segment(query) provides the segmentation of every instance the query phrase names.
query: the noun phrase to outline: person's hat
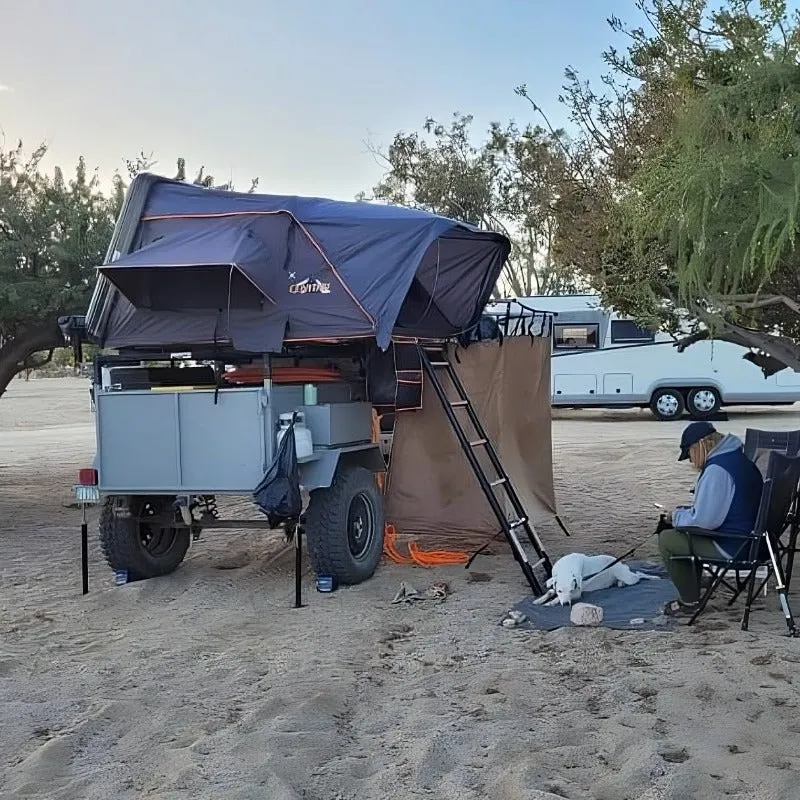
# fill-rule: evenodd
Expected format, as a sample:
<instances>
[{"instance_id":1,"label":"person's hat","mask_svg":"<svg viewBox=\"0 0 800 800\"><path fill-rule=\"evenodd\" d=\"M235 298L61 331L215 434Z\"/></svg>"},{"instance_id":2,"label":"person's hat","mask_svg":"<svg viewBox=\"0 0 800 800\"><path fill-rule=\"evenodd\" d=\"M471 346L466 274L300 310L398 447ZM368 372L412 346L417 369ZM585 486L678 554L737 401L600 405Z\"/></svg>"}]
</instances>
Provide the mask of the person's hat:
<instances>
[{"instance_id":1,"label":"person's hat","mask_svg":"<svg viewBox=\"0 0 800 800\"><path fill-rule=\"evenodd\" d=\"M715 426L708 422L693 422L686 427L681 436L679 461L685 460L689 458L689 451L691 447L706 437L716 432Z\"/></svg>"}]
</instances>

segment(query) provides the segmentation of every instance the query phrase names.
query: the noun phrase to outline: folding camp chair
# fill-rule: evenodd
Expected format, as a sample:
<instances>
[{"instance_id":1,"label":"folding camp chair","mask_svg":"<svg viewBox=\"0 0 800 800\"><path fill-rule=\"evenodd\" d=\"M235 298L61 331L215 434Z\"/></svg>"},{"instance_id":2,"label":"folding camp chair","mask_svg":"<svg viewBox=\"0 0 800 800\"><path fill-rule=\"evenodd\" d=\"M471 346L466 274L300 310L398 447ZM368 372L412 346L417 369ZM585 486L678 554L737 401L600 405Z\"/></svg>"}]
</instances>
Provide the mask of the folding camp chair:
<instances>
[{"instance_id":1,"label":"folding camp chair","mask_svg":"<svg viewBox=\"0 0 800 800\"><path fill-rule=\"evenodd\" d=\"M765 476L770 452L778 452L790 457L800 455L800 430L784 431L769 431L748 428L745 433L744 454L758 466L763 475ZM789 541L780 538L777 543L782 563L785 563L785 575L787 591L790 587L796 550L795 544L800 523L800 511L795 503L792 526L789 530ZM759 590L764 586L763 582Z\"/></svg>"},{"instance_id":2,"label":"folding camp chair","mask_svg":"<svg viewBox=\"0 0 800 800\"><path fill-rule=\"evenodd\" d=\"M790 457L800 454L800 430L786 431L767 431L748 428L745 433L744 454L757 465L765 476L769 453L774 451Z\"/></svg>"},{"instance_id":3,"label":"folding camp chair","mask_svg":"<svg viewBox=\"0 0 800 800\"><path fill-rule=\"evenodd\" d=\"M741 540L737 552L729 558L720 554L719 558L699 557L695 555L674 558L689 559L700 569L709 572L712 578L688 624L692 625L706 607L710 599L721 585L726 585L734 594L729 605L746 589L747 595L741 626L743 630L747 630L753 600L770 576L774 574L781 607L791 636L797 635L794 619L787 598L786 578L778 544L784 534L789 533L788 547L793 551L796 545L798 492L800 488L800 456L790 457L771 451L755 525L751 533L733 538ZM716 536L715 532L699 528L677 529L687 535L691 551L693 538ZM757 571L759 567L767 567L767 576L756 591ZM730 572L736 575L735 587L727 579ZM741 578L741 573L746 573L746 578Z\"/></svg>"}]
</instances>

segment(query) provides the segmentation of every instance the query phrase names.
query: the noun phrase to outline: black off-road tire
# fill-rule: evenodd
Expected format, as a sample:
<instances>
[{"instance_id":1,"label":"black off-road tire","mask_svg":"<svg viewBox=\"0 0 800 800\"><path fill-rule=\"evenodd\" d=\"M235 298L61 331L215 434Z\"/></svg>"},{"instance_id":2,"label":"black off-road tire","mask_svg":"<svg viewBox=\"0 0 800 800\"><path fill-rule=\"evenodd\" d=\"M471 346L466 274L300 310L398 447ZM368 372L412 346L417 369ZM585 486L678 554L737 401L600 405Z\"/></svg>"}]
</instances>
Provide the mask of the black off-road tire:
<instances>
[{"instance_id":1,"label":"black off-road tire","mask_svg":"<svg viewBox=\"0 0 800 800\"><path fill-rule=\"evenodd\" d=\"M382 557L385 521L383 499L377 488L373 473L362 467L339 465L331 487L312 491L304 525L310 558L317 574L332 576L338 583L348 585L361 583L373 575ZM358 536L357 518L370 528Z\"/></svg>"},{"instance_id":2,"label":"black off-road tire","mask_svg":"<svg viewBox=\"0 0 800 800\"><path fill-rule=\"evenodd\" d=\"M99 534L101 547L108 564L113 570L127 570L129 580L138 580L161 576L173 572L183 560L190 545L190 531L184 527L166 527L153 531L138 518L149 508L159 512L172 502L172 497L109 496L101 508L99 523ZM125 516L117 516L116 510L129 513Z\"/></svg>"},{"instance_id":3,"label":"black off-road tire","mask_svg":"<svg viewBox=\"0 0 800 800\"><path fill-rule=\"evenodd\" d=\"M653 394L651 399L650 408L655 417L661 421L671 421L679 419L683 416L686 408L685 399L680 389L666 388L656 390Z\"/></svg>"}]
</instances>

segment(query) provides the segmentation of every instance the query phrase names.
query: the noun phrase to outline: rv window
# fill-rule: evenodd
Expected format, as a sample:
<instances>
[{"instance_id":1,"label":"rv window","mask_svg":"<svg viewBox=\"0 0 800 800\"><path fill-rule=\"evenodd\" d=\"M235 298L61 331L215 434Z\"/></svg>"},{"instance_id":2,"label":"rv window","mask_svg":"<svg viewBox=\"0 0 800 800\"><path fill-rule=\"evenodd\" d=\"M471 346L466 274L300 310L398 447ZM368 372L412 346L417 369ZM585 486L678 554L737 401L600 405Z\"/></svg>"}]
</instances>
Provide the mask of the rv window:
<instances>
[{"instance_id":1,"label":"rv window","mask_svg":"<svg viewBox=\"0 0 800 800\"><path fill-rule=\"evenodd\" d=\"M594 324L568 324L554 324L553 340L555 349L596 349L598 346L598 325Z\"/></svg>"},{"instance_id":2,"label":"rv window","mask_svg":"<svg viewBox=\"0 0 800 800\"><path fill-rule=\"evenodd\" d=\"M618 343L643 342L650 342L654 341L655 336L653 332L645 328L641 327L634 322L629 320L612 320L611 325L611 343Z\"/></svg>"}]
</instances>

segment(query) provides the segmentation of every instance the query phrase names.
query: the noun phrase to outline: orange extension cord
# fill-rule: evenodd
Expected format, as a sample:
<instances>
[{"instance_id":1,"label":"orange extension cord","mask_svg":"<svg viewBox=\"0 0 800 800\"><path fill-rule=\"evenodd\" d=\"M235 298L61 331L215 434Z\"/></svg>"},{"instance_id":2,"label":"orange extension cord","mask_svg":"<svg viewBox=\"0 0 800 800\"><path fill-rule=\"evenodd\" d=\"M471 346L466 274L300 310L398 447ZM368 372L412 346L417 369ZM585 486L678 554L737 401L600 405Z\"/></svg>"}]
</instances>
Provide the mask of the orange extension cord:
<instances>
[{"instance_id":1,"label":"orange extension cord","mask_svg":"<svg viewBox=\"0 0 800 800\"><path fill-rule=\"evenodd\" d=\"M427 551L420 548L415 541L409 541L408 546L408 557L400 552L397 546L397 539L398 533L394 525L387 523L385 527L384 550L385 555L394 563L402 565L408 565L415 564L419 566L426 567L449 565L465 565L471 556L467 552L455 550L443 550ZM372 440L377 443L380 439L380 417L373 408L372 419ZM376 474L376 482L381 492L385 492L385 476L381 474Z\"/></svg>"},{"instance_id":2,"label":"orange extension cord","mask_svg":"<svg viewBox=\"0 0 800 800\"><path fill-rule=\"evenodd\" d=\"M424 567L451 565L461 565L466 564L470 557L468 553L456 550L437 550L427 551L420 548L415 541L409 541L408 546L409 556L403 555L398 549L396 543L398 534L394 525L387 524L385 530L384 551L388 558L395 563L403 565L415 564Z\"/></svg>"}]
</instances>

